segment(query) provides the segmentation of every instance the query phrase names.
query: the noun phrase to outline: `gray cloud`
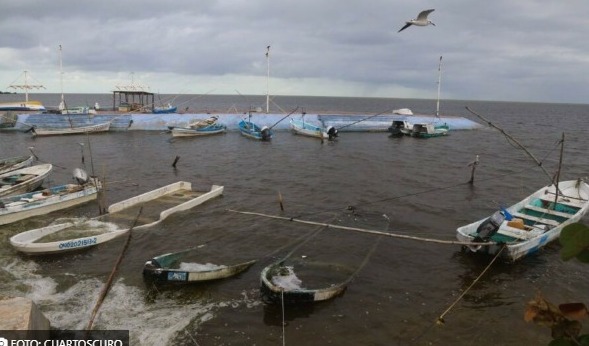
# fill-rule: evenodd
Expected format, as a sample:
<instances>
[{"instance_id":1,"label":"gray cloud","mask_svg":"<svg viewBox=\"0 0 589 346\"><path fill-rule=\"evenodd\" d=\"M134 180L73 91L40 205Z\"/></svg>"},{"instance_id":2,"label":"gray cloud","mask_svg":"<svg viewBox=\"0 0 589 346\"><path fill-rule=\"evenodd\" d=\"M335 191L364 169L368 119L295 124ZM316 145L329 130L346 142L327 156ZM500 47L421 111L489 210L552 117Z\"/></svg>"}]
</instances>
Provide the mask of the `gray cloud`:
<instances>
[{"instance_id":1,"label":"gray cloud","mask_svg":"<svg viewBox=\"0 0 589 346\"><path fill-rule=\"evenodd\" d=\"M65 75L71 92L110 92L114 80L129 77L132 72L139 79L146 78L152 88L171 93L178 91L174 83L190 84L194 92L203 92L213 89L223 92L261 93L265 89L266 63L264 55L266 45L271 45L271 84L289 93L346 96L417 97L430 98L435 94L439 56L443 56L443 97L457 99L586 102L586 79L583 72L589 68L589 52L583 43L589 30L589 20L580 15L589 11L589 3L578 0L566 2L539 2L535 0L479 2L459 0L405 2L397 0L351 1L317 0L281 1L260 0L174 1L135 0L90 2L70 1L0 0L0 91L26 68L44 82L50 92L57 92L58 45L62 43ZM425 8L436 8L430 16L436 27L411 27L401 33L396 31Z\"/></svg>"}]
</instances>

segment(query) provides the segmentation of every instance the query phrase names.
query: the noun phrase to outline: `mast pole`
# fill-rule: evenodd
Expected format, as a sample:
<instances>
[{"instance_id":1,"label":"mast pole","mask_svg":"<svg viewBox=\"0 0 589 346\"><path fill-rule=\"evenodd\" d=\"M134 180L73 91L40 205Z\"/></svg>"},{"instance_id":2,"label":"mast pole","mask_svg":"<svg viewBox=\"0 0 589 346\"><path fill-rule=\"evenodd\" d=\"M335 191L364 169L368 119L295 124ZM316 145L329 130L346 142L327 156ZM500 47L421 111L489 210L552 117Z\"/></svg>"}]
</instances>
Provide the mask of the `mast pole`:
<instances>
[{"instance_id":1,"label":"mast pole","mask_svg":"<svg viewBox=\"0 0 589 346\"><path fill-rule=\"evenodd\" d=\"M24 73L24 82L25 98L25 102L28 102L28 87L27 72L29 72L25 70Z\"/></svg>"},{"instance_id":2,"label":"mast pole","mask_svg":"<svg viewBox=\"0 0 589 346\"><path fill-rule=\"evenodd\" d=\"M270 46L267 46L266 58L267 62L267 86L266 105L266 112L268 115L269 111L269 88L270 68L270 63L269 56Z\"/></svg>"},{"instance_id":3,"label":"mast pole","mask_svg":"<svg viewBox=\"0 0 589 346\"><path fill-rule=\"evenodd\" d=\"M442 60L442 56L440 56L438 71L438 81L437 96L436 113L436 117L439 117L439 110L440 98L441 80L441 70Z\"/></svg>"},{"instance_id":4,"label":"mast pole","mask_svg":"<svg viewBox=\"0 0 589 346\"><path fill-rule=\"evenodd\" d=\"M59 109L61 110L64 110L65 108L65 104L63 86L63 75L62 56L62 46L60 43L59 47L59 51L60 71L60 77L61 97L61 101L59 105Z\"/></svg>"}]
</instances>

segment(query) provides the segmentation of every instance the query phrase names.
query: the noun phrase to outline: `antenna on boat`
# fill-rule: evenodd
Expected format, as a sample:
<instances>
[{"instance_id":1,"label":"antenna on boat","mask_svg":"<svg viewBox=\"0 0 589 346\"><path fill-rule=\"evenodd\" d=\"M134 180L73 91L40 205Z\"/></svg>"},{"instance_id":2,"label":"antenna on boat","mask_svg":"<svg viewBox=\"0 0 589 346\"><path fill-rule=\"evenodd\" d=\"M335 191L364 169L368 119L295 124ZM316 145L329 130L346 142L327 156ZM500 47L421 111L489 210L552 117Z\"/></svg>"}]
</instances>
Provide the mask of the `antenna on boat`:
<instances>
[{"instance_id":1,"label":"antenna on boat","mask_svg":"<svg viewBox=\"0 0 589 346\"><path fill-rule=\"evenodd\" d=\"M270 68L270 62L269 57L270 45L268 45L267 48L267 50L265 54L267 62L267 86L266 105L266 112L268 115L269 111L269 88Z\"/></svg>"},{"instance_id":2,"label":"antenna on boat","mask_svg":"<svg viewBox=\"0 0 589 346\"><path fill-rule=\"evenodd\" d=\"M436 113L436 117L439 117L439 110L440 98L441 80L441 71L442 61L442 57L441 55L439 60L438 75L438 83L437 94Z\"/></svg>"}]
</instances>

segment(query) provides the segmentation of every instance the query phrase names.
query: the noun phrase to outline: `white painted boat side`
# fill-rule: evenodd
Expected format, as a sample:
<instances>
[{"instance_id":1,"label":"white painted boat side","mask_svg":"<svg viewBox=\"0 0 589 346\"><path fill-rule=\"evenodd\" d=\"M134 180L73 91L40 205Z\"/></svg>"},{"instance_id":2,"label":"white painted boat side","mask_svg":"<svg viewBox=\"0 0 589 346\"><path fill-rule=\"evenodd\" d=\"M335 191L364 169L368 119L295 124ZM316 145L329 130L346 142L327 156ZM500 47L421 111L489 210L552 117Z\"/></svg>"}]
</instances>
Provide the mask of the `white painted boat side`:
<instances>
[{"instance_id":1,"label":"white painted boat side","mask_svg":"<svg viewBox=\"0 0 589 346\"><path fill-rule=\"evenodd\" d=\"M68 208L94 200L97 196L98 189L92 186L80 191L63 195L58 195L47 197L46 199L13 207L0 208L0 225L7 224L35 216L44 215L56 211Z\"/></svg>"}]
</instances>

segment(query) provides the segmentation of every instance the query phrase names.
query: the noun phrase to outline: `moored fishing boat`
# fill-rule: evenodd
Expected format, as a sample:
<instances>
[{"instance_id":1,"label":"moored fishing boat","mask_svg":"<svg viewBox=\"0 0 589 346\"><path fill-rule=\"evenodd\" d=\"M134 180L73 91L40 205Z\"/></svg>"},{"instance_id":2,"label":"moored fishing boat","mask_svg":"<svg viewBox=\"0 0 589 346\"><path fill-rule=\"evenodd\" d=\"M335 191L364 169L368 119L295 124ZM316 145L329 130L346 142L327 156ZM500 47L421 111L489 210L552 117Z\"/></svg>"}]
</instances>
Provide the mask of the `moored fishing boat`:
<instances>
[{"instance_id":1,"label":"moored fishing boat","mask_svg":"<svg viewBox=\"0 0 589 346\"><path fill-rule=\"evenodd\" d=\"M12 157L4 159L0 159L0 174L2 174L22 168L31 166L33 161L34 161L34 157L32 156L24 156Z\"/></svg>"},{"instance_id":2,"label":"moored fishing boat","mask_svg":"<svg viewBox=\"0 0 589 346\"><path fill-rule=\"evenodd\" d=\"M34 111L43 112L47 110L40 101L19 101L15 102L0 102L0 111Z\"/></svg>"},{"instance_id":3,"label":"moored fishing boat","mask_svg":"<svg viewBox=\"0 0 589 346\"><path fill-rule=\"evenodd\" d=\"M62 135L94 133L108 132L111 125L111 121L107 121L99 124L84 126L67 127L59 128L41 128L34 126L31 129L33 136L43 136Z\"/></svg>"},{"instance_id":4,"label":"moored fishing boat","mask_svg":"<svg viewBox=\"0 0 589 346\"><path fill-rule=\"evenodd\" d=\"M132 230L140 230L156 225L174 213L190 209L222 194L223 186L212 185L210 192L203 192L193 191L191 183L180 181L145 193L111 205L108 209L108 213L92 219L78 219L68 222L64 222L45 227L22 232L10 238L10 243L17 251L31 255L60 253L68 251L83 249L107 242L123 235Z\"/></svg>"},{"instance_id":5,"label":"moored fishing boat","mask_svg":"<svg viewBox=\"0 0 589 346\"><path fill-rule=\"evenodd\" d=\"M169 128L171 132L173 137L187 137L202 136L206 136L225 133L226 131L226 126L219 124L214 124L203 127L194 128L190 127L171 127Z\"/></svg>"},{"instance_id":6,"label":"moored fishing boat","mask_svg":"<svg viewBox=\"0 0 589 346\"><path fill-rule=\"evenodd\" d=\"M47 214L51 212L64 209L96 199L98 191L101 185L98 179L91 178L78 184L69 184L61 185L34 192L0 198L0 225L7 224L35 216Z\"/></svg>"},{"instance_id":7,"label":"moored fishing boat","mask_svg":"<svg viewBox=\"0 0 589 346\"><path fill-rule=\"evenodd\" d=\"M24 193L32 191L42 185L44 180L51 172L52 168L52 164L42 164L23 168L5 173L0 175L0 197Z\"/></svg>"},{"instance_id":8,"label":"moored fishing boat","mask_svg":"<svg viewBox=\"0 0 589 346\"><path fill-rule=\"evenodd\" d=\"M251 121L241 120L238 125L241 134L246 137L254 139L263 141L267 141L271 140L273 134L269 127L265 126L261 127Z\"/></svg>"},{"instance_id":9,"label":"moored fishing boat","mask_svg":"<svg viewBox=\"0 0 589 346\"><path fill-rule=\"evenodd\" d=\"M272 264L264 268L260 275L261 281L261 292L262 298L266 303L291 304L310 303L332 299L344 293L348 283L354 272L353 270L335 264L315 263L309 261L292 259L287 262L283 260ZM336 279L330 277L332 273L337 273L340 278Z\"/></svg>"},{"instance_id":10,"label":"moored fishing boat","mask_svg":"<svg viewBox=\"0 0 589 346\"><path fill-rule=\"evenodd\" d=\"M388 129L388 132L390 132L390 136L393 137L397 137L407 135L407 136L411 135L412 129L413 131L413 126L409 121L405 120L393 120L391 125Z\"/></svg>"},{"instance_id":11,"label":"moored fishing boat","mask_svg":"<svg viewBox=\"0 0 589 346\"><path fill-rule=\"evenodd\" d=\"M177 106L173 106L170 104L165 105L167 106L157 106L153 108L152 113L157 114L165 114L176 113L177 111Z\"/></svg>"},{"instance_id":12,"label":"moored fishing boat","mask_svg":"<svg viewBox=\"0 0 589 346\"><path fill-rule=\"evenodd\" d=\"M444 136L448 135L449 130L449 126L446 124L436 125L432 123L418 123L413 125L411 132L411 136L421 138L428 138Z\"/></svg>"},{"instance_id":13,"label":"moored fishing boat","mask_svg":"<svg viewBox=\"0 0 589 346\"><path fill-rule=\"evenodd\" d=\"M290 127L293 133L310 137L321 138L327 139L329 136L327 132L321 127L305 121L303 116L300 120L291 118L290 121Z\"/></svg>"},{"instance_id":14,"label":"moored fishing boat","mask_svg":"<svg viewBox=\"0 0 589 346\"><path fill-rule=\"evenodd\" d=\"M589 185L584 181L580 179L559 182L557 190L554 184L543 187L521 201L508 208L497 211L489 217L461 227L457 228L457 240L464 242L491 242L493 245L470 245L466 246L470 251L492 255L496 255L501 251L501 257L509 261L513 261L537 251L558 238L563 227L580 220L589 211Z\"/></svg>"},{"instance_id":15,"label":"moored fishing boat","mask_svg":"<svg viewBox=\"0 0 589 346\"><path fill-rule=\"evenodd\" d=\"M253 265L256 261L252 260L231 264L215 264L208 262L204 263L198 263L193 260L194 256L198 257L199 248L197 248L156 256L146 262L143 271L143 275L146 280L159 283L182 283L199 282L223 279L236 275L246 270Z\"/></svg>"}]
</instances>

